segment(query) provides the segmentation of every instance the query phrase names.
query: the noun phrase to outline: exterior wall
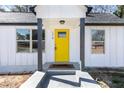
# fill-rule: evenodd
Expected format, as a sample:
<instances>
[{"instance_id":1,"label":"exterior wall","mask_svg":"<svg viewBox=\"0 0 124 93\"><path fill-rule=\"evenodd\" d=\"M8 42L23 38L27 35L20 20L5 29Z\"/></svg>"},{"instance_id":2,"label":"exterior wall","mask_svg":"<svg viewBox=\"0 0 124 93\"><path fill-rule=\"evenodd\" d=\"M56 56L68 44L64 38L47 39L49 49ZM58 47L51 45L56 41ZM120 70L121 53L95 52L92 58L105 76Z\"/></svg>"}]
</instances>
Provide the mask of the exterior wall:
<instances>
[{"instance_id":1,"label":"exterior wall","mask_svg":"<svg viewBox=\"0 0 124 93\"><path fill-rule=\"evenodd\" d=\"M16 28L24 28L33 29L37 27L34 26L0 26L0 73L12 72L16 72L31 71L36 70L37 66L37 53L17 53L16 50Z\"/></svg>"},{"instance_id":2,"label":"exterior wall","mask_svg":"<svg viewBox=\"0 0 124 93\"><path fill-rule=\"evenodd\" d=\"M86 46L85 51L85 66L88 67L124 67L124 41L123 43L124 39L124 27L122 26L86 26L85 29L85 39L86 41L85 48ZM92 29L96 29L105 30L105 54L91 54L91 31Z\"/></svg>"},{"instance_id":3,"label":"exterior wall","mask_svg":"<svg viewBox=\"0 0 124 93\"><path fill-rule=\"evenodd\" d=\"M49 62L55 62L55 51L54 49L55 45L54 47L55 43L55 29L68 29L70 30L69 45L69 56L70 60L68 61L73 62L80 62L80 30L79 23L79 19L63 19L61 20L65 20L65 24L61 24L58 22L62 19L43 19L43 22L46 34L44 35L46 35L45 38L46 39L45 46L46 50L45 48L45 58L46 60L44 61Z\"/></svg>"},{"instance_id":4,"label":"exterior wall","mask_svg":"<svg viewBox=\"0 0 124 93\"><path fill-rule=\"evenodd\" d=\"M33 71L37 70L37 65L38 61L37 57L37 53L17 53L16 50L16 30L17 28L32 29L37 29L37 26L0 26L0 45L0 73L7 73L12 72L10 73L22 72L26 72ZM70 62L80 62L80 34L79 29L80 31L79 23L79 19L63 19L65 20L65 24L61 25L59 24L59 20L62 20L60 19L47 19L49 20L43 19L43 21L45 32L45 53L43 53L43 64L45 64L45 62L55 62L54 59L55 58L54 53L54 30L58 28L59 29L70 29L70 47L69 45Z\"/></svg>"},{"instance_id":5,"label":"exterior wall","mask_svg":"<svg viewBox=\"0 0 124 93\"><path fill-rule=\"evenodd\" d=\"M85 66L88 67L124 67L124 41L123 43L124 37L124 27L122 26L86 26L85 29ZM0 26L0 73L5 73L12 72L10 73L20 72L27 71L25 72L33 71L37 70L37 53L17 53L16 50L16 28L27 28L31 29L38 28L35 26ZM57 28L62 29L60 28L65 28L70 29L70 53L70 62L80 62L80 36L79 29L80 31L79 24L79 19L71 19L71 21L68 19L63 19L67 22L63 25L60 25L59 22L60 19L54 19L45 20L44 18L43 23L44 21L44 27L46 31L45 37L46 41L45 44L46 50L45 48L45 53L43 53L43 64L46 62L54 62L54 29ZM98 29L105 30L105 54L91 54L91 30L93 29Z\"/></svg>"}]
</instances>

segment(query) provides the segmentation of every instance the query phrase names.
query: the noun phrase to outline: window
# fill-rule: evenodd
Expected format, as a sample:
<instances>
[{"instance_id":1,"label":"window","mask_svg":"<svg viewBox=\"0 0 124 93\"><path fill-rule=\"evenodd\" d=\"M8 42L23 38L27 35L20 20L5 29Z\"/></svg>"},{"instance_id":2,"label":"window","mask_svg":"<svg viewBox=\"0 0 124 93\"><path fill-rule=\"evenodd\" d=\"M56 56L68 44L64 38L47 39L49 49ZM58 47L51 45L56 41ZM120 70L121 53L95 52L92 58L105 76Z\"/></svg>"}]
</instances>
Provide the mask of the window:
<instances>
[{"instance_id":1,"label":"window","mask_svg":"<svg viewBox=\"0 0 124 93\"><path fill-rule=\"evenodd\" d=\"M18 47L17 48L17 52L25 52L23 51L28 52L30 51L30 30L26 29L17 29L16 33L17 35L16 40L17 38L17 43Z\"/></svg>"},{"instance_id":2,"label":"window","mask_svg":"<svg viewBox=\"0 0 124 93\"><path fill-rule=\"evenodd\" d=\"M101 54L105 53L105 48L104 50L105 44L105 31L103 30L92 30L92 54Z\"/></svg>"},{"instance_id":3,"label":"window","mask_svg":"<svg viewBox=\"0 0 124 93\"><path fill-rule=\"evenodd\" d=\"M17 52L37 52L38 45L37 30L35 29L17 29L16 32L17 47ZM43 35L42 33L43 37L42 35L43 43L43 51L45 48L45 30L43 30Z\"/></svg>"},{"instance_id":4,"label":"window","mask_svg":"<svg viewBox=\"0 0 124 93\"><path fill-rule=\"evenodd\" d=\"M66 36L66 32L58 32L58 37L61 38L65 38Z\"/></svg>"},{"instance_id":5,"label":"window","mask_svg":"<svg viewBox=\"0 0 124 93\"><path fill-rule=\"evenodd\" d=\"M37 52L38 44L38 37L37 39L38 35L37 37L37 31L38 30L34 29L32 31L32 52Z\"/></svg>"}]
</instances>

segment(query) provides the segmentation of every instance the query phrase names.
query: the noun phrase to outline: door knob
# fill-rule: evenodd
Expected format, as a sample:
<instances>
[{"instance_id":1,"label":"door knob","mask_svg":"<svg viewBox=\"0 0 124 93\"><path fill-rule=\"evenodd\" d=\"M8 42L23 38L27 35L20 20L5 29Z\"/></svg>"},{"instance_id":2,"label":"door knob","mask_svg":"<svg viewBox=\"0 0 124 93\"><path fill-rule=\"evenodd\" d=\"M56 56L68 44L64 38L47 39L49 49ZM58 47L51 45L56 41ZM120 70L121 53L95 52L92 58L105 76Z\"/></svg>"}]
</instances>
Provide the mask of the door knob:
<instances>
[{"instance_id":1,"label":"door knob","mask_svg":"<svg viewBox=\"0 0 124 93\"><path fill-rule=\"evenodd\" d=\"M57 49L55 45L55 51Z\"/></svg>"},{"instance_id":2,"label":"door knob","mask_svg":"<svg viewBox=\"0 0 124 93\"><path fill-rule=\"evenodd\" d=\"M55 51L57 48L56 47L56 43L54 49L55 47Z\"/></svg>"}]
</instances>

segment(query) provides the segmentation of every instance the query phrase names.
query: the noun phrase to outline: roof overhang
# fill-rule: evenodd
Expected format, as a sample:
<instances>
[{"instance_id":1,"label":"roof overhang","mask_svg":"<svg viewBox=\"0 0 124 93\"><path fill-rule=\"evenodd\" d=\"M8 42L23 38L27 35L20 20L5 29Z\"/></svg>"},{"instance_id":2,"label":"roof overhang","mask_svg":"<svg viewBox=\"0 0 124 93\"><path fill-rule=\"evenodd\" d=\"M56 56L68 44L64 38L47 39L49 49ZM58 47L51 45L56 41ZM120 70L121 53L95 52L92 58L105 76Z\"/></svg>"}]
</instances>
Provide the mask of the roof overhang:
<instances>
[{"instance_id":1,"label":"roof overhang","mask_svg":"<svg viewBox=\"0 0 124 93\"><path fill-rule=\"evenodd\" d=\"M124 23L85 23L86 26L124 26Z\"/></svg>"},{"instance_id":2,"label":"roof overhang","mask_svg":"<svg viewBox=\"0 0 124 93\"><path fill-rule=\"evenodd\" d=\"M85 26L124 26L124 23L85 23ZM33 26L31 25L36 26L37 26L37 22L33 22L29 23L0 23L0 25L8 26L9 25L13 26L18 25L23 25L26 26L24 25L29 26Z\"/></svg>"},{"instance_id":3,"label":"roof overhang","mask_svg":"<svg viewBox=\"0 0 124 93\"><path fill-rule=\"evenodd\" d=\"M38 5L35 7L36 17L39 18L85 18L86 17L87 7L83 5Z\"/></svg>"}]
</instances>

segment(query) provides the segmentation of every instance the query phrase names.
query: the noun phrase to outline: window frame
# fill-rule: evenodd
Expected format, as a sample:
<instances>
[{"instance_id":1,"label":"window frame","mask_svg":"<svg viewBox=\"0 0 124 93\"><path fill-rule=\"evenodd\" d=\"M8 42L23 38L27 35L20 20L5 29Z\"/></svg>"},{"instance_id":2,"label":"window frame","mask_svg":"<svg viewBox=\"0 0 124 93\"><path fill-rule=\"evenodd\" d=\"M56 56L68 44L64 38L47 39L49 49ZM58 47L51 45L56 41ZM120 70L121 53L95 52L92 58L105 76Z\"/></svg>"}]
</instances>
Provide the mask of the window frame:
<instances>
[{"instance_id":1,"label":"window frame","mask_svg":"<svg viewBox=\"0 0 124 93\"><path fill-rule=\"evenodd\" d=\"M30 38L29 40L17 40L17 30L20 29L25 29L29 30L29 35L31 36L30 33L31 35L31 31L30 30L32 29L26 28L16 28L15 34L16 46L16 53L30 53L31 52L30 47L30 41L31 37ZM18 42L29 42L29 52L27 52L25 51L26 52L22 51L24 52L19 52L18 49Z\"/></svg>"},{"instance_id":2,"label":"window frame","mask_svg":"<svg viewBox=\"0 0 124 93\"><path fill-rule=\"evenodd\" d=\"M36 30L37 32L37 28L25 28L21 27L23 28L19 27L17 28L16 29L15 33L16 47L16 53L37 53L37 51L33 51L33 42L38 42L38 40L33 40L32 35L33 30ZM17 29L28 29L29 30L30 38L29 40L17 40L16 36L17 38ZM25 51L19 52L18 49L18 43L19 41L24 42L29 42L29 52ZM44 41L46 40L41 40ZM45 31L45 29L43 30ZM44 32L44 33L45 33L46 32ZM44 50L43 49L43 51L44 51Z\"/></svg>"},{"instance_id":3,"label":"window frame","mask_svg":"<svg viewBox=\"0 0 124 93\"><path fill-rule=\"evenodd\" d=\"M91 35L90 36L91 36L91 43L90 43L90 46L91 46L90 51L92 55L105 55L106 54L106 47L105 46L106 46L106 32L105 29L91 29L90 33L91 32ZM103 42L104 45L104 47L103 47L103 52L102 53L94 53L92 52L92 46L94 41L95 42L95 41L92 40L92 31L96 30L96 31L104 31L104 41L98 41L98 42ZM97 42L97 41L96 42Z\"/></svg>"}]
</instances>

